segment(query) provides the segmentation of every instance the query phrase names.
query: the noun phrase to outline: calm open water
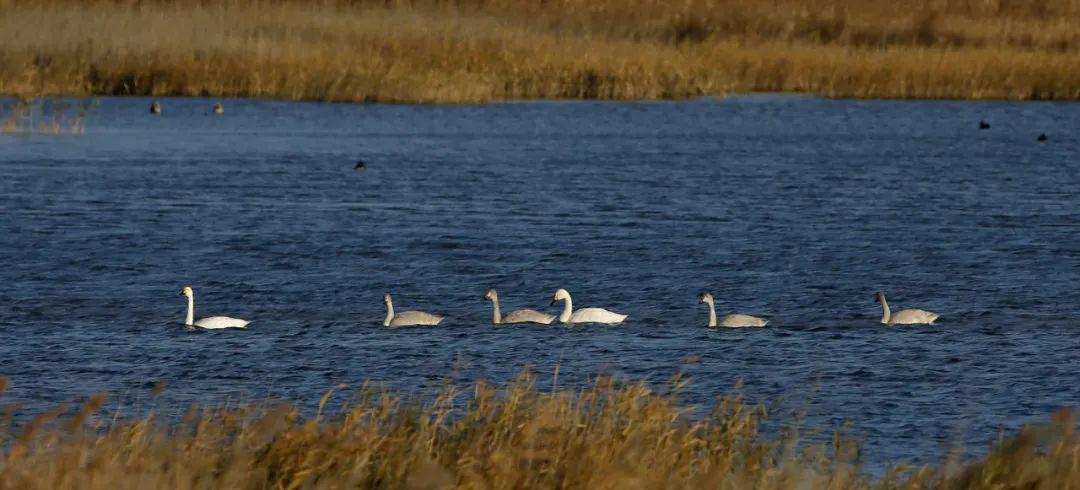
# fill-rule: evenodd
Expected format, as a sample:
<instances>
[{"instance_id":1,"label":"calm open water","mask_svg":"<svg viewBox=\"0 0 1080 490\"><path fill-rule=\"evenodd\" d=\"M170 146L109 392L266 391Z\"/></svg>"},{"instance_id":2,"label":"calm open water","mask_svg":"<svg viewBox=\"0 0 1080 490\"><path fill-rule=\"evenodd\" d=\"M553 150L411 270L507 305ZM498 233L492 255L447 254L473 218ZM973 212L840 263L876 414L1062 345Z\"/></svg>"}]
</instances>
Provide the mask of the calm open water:
<instances>
[{"instance_id":1,"label":"calm open water","mask_svg":"<svg viewBox=\"0 0 1080 490\"><path fill-rule=\"evenodd\" d=\"M507 381L526 364L548 374L559 364L563 386L604 372L662 380L683 369L693 378L689 393L694 402L709 403L743 378L749 399L808 410L808 426L829 431L848 419L866 440L867 461L936 461L950 443L982 451L1002 427L1011 430L1080 400L1080 104L842 101L795 97L756 97L664 103L517 103L474 106L394 106L225 101L225 116L208 116L213 100L164 100L164 115L150 116L148 99L102 99L84 136L0 136L0 372L13 383L0 403L22 403L30 413L101 390L129 402L164 380L168 402L284 397L313 403L331 385L372 380L409 391L443 379ZM571 290L576 307L599 306L631 314L624 326L493 327L483 293L497 286L505 309L545 309L556 287ZM382 329L384 291L394 292L396 308L442 311L449 317L436 329ZM254 321L247 331L186 331L182 324L187 304L178 291L187 284L196 290L196 316L229 315ZM720 313L736 311L770 317L768 329L709 330L698 294L712 290ZM936 326L884 327L872 293L885 290L894 308L917 307L943 314ZM366 173L352 170L357 159L367 161ZM994 126L980 132L980 118Z\"/></svg>"}]
</instances>

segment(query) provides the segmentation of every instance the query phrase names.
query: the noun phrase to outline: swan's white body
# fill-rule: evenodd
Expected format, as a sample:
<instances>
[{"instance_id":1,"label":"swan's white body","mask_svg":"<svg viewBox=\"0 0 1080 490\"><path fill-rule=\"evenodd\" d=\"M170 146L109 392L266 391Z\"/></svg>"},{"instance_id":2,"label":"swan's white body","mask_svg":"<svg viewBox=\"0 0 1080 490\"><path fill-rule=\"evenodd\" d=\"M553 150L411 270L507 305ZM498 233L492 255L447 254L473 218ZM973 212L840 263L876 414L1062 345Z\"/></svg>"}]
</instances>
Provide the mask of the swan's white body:
<instances>
[{"instance_id":1,"label":"swan's white body","mask_svg":"<svg viewBox=\"0 0 1080 490\"><path fill-rule=\"evenodd\" d=\"M204 318L194 321L194 295L193 290L189 287L183 287L181 294L187 297L188 301L188 307L185 322L186 326L208 329L245 328L250 322L246 320L222 316L216 316Z\"/></svg>"},{"instance_id":2,"label":"swan's white body","mask_svg":"<svg viewBox=\"0 0 1080 490\"><path fill-rule=\"evenodd\" d=\"M714 304L714 299L710 293L706 293L701 297L701 302L707 304L709 309L709 318L708 327L743 328L766 327L768 320L750 315L740 314L729 314L717 321L717 317Z\"/></svg>"},{"instance_id":3,"label":"swan's white body","mask_svg":"<svg viewBox=\"0 0 1080 490\"><path fill-rule=\"evenodd\" d=\"M566 324L589 323L594 323L613 324L620 323L626 319L629 315L620 314L600 308L586 308L578 310L573 310L572 300L569 292L564 289L558 289L553 297L552 302L553 305L560 300L564 301L564 308L562 313L559 317L559 321Z\"/></svg>"},{"instance_id":4,"label":"swan's white body","mask_svg":"<svg viewBox=\"0 0 1080 490\"><path fill-rule=\"evenodd\" d=\"M217 316L200 319L189 325L206 329L246 328L250 322L245 320L229 317Z\"/></svg>"},{"instance_id":5,"label":"swan's white body","mask_svg":"<svg viewBox=\"0 0 1080 490\"><path fill-rule=\"evenodd\" d=\"M907 309L892 313L883 292L878 292L876 296L877 301L881 303L883 310L883 315L880 322L887 325L908 324L933 324L940 315L936 313L919 309Z\"/></svg>"},{"instance_id":6,"label":"swan's white body","mask_svg":"<svg viewBox=\"0 0 1080 490\"><path fill-rule=\"evenodd\" d=\"M531 323L547 325L551 324L554 320L556 316L529 309L516 310L504 316L501 314L497 290L491 289L485 294L485 299L492 301L493 307L493 324L500 324Z\"/></svg>"},{"instance_id":7,"label":"swan's white body","mask_svg":"<svg viewBox=\"0 0 1080 490\"><path fill-rule=\"evenodd\" d=\"M384 294L384 300L387 310L387 314L382 325L387 327L422 326L432 326L436 325L444 319L444 315L430 313L418 311L407 311L395 314L390 293Z\"/></svg>"}]
</instances>

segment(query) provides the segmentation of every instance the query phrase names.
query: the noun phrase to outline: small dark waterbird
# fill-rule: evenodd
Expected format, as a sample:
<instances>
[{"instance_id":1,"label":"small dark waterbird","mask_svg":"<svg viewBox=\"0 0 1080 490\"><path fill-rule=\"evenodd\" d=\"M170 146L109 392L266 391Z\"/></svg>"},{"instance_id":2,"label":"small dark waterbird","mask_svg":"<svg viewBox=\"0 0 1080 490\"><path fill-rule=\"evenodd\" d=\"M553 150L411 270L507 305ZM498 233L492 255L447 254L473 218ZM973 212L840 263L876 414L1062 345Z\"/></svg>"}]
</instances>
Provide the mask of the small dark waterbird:
<instances>
[{"instance_id":1,"label":"small dark waterbird","mask_svg":"<svg viewBox=\"0 0 1080 490\"><path fill-rule=\"evenodd\" d=\"M979 125L979 129L981 130L990 129L990 124L984 121L980 120Z\"/></svg>"},{"instance_id":2,"label":"small dark waterbird","mask_svg":"<svg viewBox=\"0 0 1080 490\"><path fill-rule=\"evenodd\" d=\"M1041 133L1037 138L1037 141L1041 142L1046 141L1049 139L1047 135L1045 133Z\"/></svg>"},{"instance_id":3,"label":"small dark waterbird","mask_svg":"<svg viewBox=\"0 0 1080 490\"><path fill-rule=\"evenodd\" d=\"M213 113L219 115L224 113L224 111L223 107L221 103L215 103L214 107L213 108Z\"/></svg>"},{"instance_id":4,"label":"small dark waterbird","mask_svg":"<svg viewBox=\"0 0 1080 490\"><path fill-rule=\"evenodd\" d=\"M358 171L362 171L366 170L366 165L364 161L361 160L356 163L354 169Z\"/></svg>"},{"instance_id":5,"label":"small dark waterbird","mask_svg":"<svg viewBox=\"0 0 1080 490\"><path fill-rule=\"evenodd\" d=\"M150 113L153 114L161 114L162 110L161 105L157 100L153 101L150 107Z\"/></svg>"}]
</instances>

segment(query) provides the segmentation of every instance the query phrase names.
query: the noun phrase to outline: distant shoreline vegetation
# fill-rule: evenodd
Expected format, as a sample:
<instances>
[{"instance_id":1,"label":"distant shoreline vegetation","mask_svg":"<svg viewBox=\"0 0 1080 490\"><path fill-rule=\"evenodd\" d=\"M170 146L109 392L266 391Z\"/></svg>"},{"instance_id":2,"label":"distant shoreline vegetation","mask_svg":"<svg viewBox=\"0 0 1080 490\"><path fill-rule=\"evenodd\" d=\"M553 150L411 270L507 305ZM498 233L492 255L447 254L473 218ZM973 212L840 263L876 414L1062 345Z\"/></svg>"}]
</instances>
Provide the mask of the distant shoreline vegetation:
<instances>
[{"instance_id":1,"label":"distant shoreline vegetation","mask_svg":"<svg viewBox=\"0 0 1080 490\"><path fill-rule=\"evenodd\" d=\"M285 0L226 0L218 3L193 0L0 0L0 94L23 97L119 95L245 97L346 102L459 103L538 99L593 99L626 100L672 99L754 92L808 93L828 97L942 99L1080 100L1080 0L922 0L910 3L881 0L682 0Z\"/></svg>"},{"instance_id":2,"label":"distant shoreline vegetation","mask_svg":"<svg viewBox=\"0 0 1080 490\"><path fill-rule=\"evenodd\" d=\"M478 382L462 389L449 384L415 400L369 385L326 392L314 413L303 414L296 406L283 402L231 403L221 408L192 406L183 417L161 416L175 409L151 401L145 414L108 413L104 395L90 397L81 407L61 406L30 421L12 419L16 407L0 405L0 488L36 489L191 488L637 488L885 489L894 488L1068 488L1080 483L1079 447L1072 412L1062 411L1048 424L1028 427L996 444L985 458L965 462L954 456L937 466L891 467L878 477L867 476L860 467L860 445L840 428L829 443L800 443L798 421L776 435L763 434L760 426L769 414L764 407L749 405L736 394L722 398L713 406L692 408L679 398L687 380L677 375L666 383L621 382L602 376L581 389L556 389L556 378L543 381L526 371L505 387ZM0 376L0 395L7 381Z\"/></svg>"}]
</instances>

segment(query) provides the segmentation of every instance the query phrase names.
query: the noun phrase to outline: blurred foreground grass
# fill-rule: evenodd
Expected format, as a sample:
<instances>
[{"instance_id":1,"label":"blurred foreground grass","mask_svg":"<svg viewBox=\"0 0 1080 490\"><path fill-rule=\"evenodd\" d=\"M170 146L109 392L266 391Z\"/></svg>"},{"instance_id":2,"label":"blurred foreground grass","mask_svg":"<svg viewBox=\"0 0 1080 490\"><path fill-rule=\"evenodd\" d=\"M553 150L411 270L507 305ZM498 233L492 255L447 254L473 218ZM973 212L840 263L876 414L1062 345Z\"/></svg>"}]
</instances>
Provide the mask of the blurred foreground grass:
<instances>
[{"instance_id":1,"label":"blurred foreground grass","mask_svg":"<svg viewBox=\"0 0 1080 490\"><path fill-rule=\"evenodd\" d=\"M317 413L304 416L291 404L266 402L222 408L191 408L182 419L149 414L131 419L103 413L104 396L93 397L80 408L63 407L29 421L15 422L9 413L0 425L0 489L391 488L568 488L610 489L713 488L723 489L974 488L1064 489L1080 486L1080 458L1072 413L1061 412L1047 425L1029 428L992 448L988 456L971 463L947 462L938 467L896 468L873 480L860 470L858 445L838 431L830 445L800 444L795 426L770 437L759 431L767 410L746 404L736 395L723 398L707 413L695 412L679 398L686 381L678 376L660 388L603 378L580 390L541 389L535 376L526 372L504 388L478 383L463 391L448 385L430 396L406 399L394 392L366 386L351 392L351 398L337 407L329 391L320 401Z\"/></svg>"}]
</instances>

